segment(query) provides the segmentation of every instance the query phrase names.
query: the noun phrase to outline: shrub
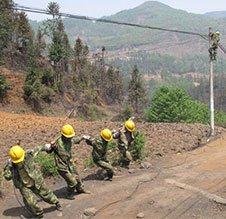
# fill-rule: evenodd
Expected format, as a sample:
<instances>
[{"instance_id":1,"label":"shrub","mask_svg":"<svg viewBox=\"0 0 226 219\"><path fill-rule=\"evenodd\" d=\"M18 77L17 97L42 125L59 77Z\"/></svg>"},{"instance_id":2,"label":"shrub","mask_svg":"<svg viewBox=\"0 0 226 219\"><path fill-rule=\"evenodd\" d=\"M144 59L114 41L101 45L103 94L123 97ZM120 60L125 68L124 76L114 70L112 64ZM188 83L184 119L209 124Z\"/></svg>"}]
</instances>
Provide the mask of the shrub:
<instances>
[{"instance_id":1,"label":"shrub","mask_svg":"<svg viewBox=\"0 0 226 219\"><path fill-rule=\"evenodd\" d=\"M145 143L145 139L144 134L143 132L140 132L137 130L134 131L134 135L135 141L134 139L134 144L131 145L130 150L132 157L135 160L141 160L145 158L144 147Z\"/></svg>"},{"instance_id":2,"label":"shrub","mask_svg":"<svg viewBox=\"0 0 226 219\"><path fill-rule=\"evenodd\" d=\"M6 82L5 77L6 76L0 75L0 99L2 99L6 94L6 92L9 88L10 87L8 83Z\"/></svg>"},{"instance_id":3,"label":"shrub","mask_svg":"<svg viewBox=\"0 0 226 219\"><path fill-rule=\"evenodd\" d=\"M85 160L84 160L83 164L84 168L85 169L93 167L94 163L92 156L90 156L89 159Z\"/></svg>"},{"instance_id":4,"label":"shrub","mask_svg":"<svg viewBox=\"0 0 226 219\"><path fill-rule=\"evenodd\" d=\"M148 149L145 148L145 140L144 133L137 130L135 130L134 133L135 141L134 139L134 144L130 146L129 150L134 161L135 160L142 160L146 157L150 155L152 153L153 149L148 150ZM112 141L108 143L108 155L109 159L113 166L119 166L123 165L122 160L122 155L119 151L117 145L117 143L113 141Z\"/></svg>"},{"instance_id":5,"label":"shrub","mask_svg":"<svg viewBox=\"0 0 226 219\"><path fill-rule=\"evenodd\" d=\"M126 120L130 118L133 114L133 110L131 106L129 105L127 105L124 109L121 115L122 119L122 120Z\"/></svg>"},{"instance_id":6,"label":"shrub","mask_svg":"<svg viewBox=\"0 0 226 219\"><path fill-rule=\"evenodd\" d=\"M44 177L53 176L54 178L57 174L58 176L58 171L57 171L54 158L54 154L53 153L51 154L39 154L38 159L37 157L37 162L39 165L42 173Z\"/></svg>"},{"instance_id":7,"label":"shrub","mask_svg":"<svg viewBox=\"0 0 226 219\"><path fill-rule=\"evenodd\" d=\"M214 112L215 116L215 124L222 127L226 128L226 116L225 112L216 110L214 111L215 113Z\"/></svg>"},{"instance_id":8,"label":"shrub","mask_svg":"<svg viewBox=\"0 0 226 219\"><path fill-rule=\"evenodd\" d=\"M41 83L49 87L52 87L54 84L54 73L51 67L47 66L46 66L42 72L41 79Z\"/></svg>"},{"instance_id":9,"label":"shrub","mask_svg":"<svg viewBox=\"0 0 226 219\"><path fill-rule=\"evenodd\" d=\"M117 145L117 143L113 141L110 141L108 144L108 155L110 162L113 166L119 166L120 164L120 163L122 156L119 152Z\"/></svg>"}]
</instances>

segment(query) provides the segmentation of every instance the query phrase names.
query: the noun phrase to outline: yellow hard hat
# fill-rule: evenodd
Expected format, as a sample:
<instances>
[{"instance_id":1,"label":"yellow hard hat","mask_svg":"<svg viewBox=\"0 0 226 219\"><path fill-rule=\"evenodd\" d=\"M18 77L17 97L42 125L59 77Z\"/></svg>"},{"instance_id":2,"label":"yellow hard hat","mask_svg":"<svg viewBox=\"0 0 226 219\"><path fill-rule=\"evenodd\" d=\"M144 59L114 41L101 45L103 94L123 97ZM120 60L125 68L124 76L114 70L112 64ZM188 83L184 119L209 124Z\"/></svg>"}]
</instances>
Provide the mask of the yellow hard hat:
<instances>
[{"instance_id":1,"label":"yellow hard hat","mask_svg":"<svg viewBox=\"0 0 226 219\"><path fill-rule=\"evenodd\" d=\"M13 163L18 163L23 161L24 159L25 153L24 151L20 146L16 145L17 146L13 146L10 150L10 156Z\"/></svg>"},{"instance_id":2,"label":"yellow hard hat","mask_svg":"<svg viewBox=\"0 0 226 219\"><path fill-rule=\"evenodd\" d=\"M216 33L217 35L220 34L218 31Z\"/></svg>"},{"instance_id":3,"label":"yellow hard hat","mask_svg":"<svg viewBox=\"0 0 226 219\"><path fill-rule=\"evenodd\" d=\"M125 122L125 126L128 131L133 132L135 129L135 125L133 121L131 120L129 120Z\"/></svg>"},{"instance_id":4,"label":"yellow hard hat","mask_svg":"<svg viewBox=\"0 0 226 219\"><path fill-rule=\"evenodd\" d=\"M75 136L75 133L73 127L71 125L67 124L68 125L64 125L62 129L61 134L67 138L71 138Z\"/></svg>"},{"instance_id":5,"label":"yellow hard hat","mask_svg":"<svg viewBox=\"0 0 226 219\"><path fill-rule=\"evenodd\" d=\"M112 139L112 133L109 129L105 129L101 131L101 137L106 141L111 141Z\"/></svg>"}]
</instances>

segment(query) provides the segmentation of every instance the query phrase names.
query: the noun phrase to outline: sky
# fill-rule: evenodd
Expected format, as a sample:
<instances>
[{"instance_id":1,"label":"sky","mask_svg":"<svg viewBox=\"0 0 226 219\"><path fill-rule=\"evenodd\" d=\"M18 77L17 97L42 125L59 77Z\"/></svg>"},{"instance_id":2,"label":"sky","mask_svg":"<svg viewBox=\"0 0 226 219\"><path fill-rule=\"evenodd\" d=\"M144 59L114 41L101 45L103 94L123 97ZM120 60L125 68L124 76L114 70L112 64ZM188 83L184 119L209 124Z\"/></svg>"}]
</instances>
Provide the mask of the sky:
<instances>
[{"instance_id":1,"label":"sky","mask_svg":"<svg viewBox=\"0 0 226 219\"><path fill-rule=\"evenodd\" d=\"M90 17L99 18L103 16L107 16L112 15L120 11L136 7L149 0L52 0L48 1L44 0L34 0L30 1L24 0L14 0L14 2L20 5L38 8L45 9L47 8L48 3L53 1L58 3L60 6L60 11L66 13L77 15L89 16ZM226 11L226 0L160 0L158 1L169 6L176 9L181 9L192 13L203 14L207 12L216 11ZM42 20L46 18L45 15L36 14L32 13L28 13L28 17L33 20Z\"/></svg>"}]
</instances>

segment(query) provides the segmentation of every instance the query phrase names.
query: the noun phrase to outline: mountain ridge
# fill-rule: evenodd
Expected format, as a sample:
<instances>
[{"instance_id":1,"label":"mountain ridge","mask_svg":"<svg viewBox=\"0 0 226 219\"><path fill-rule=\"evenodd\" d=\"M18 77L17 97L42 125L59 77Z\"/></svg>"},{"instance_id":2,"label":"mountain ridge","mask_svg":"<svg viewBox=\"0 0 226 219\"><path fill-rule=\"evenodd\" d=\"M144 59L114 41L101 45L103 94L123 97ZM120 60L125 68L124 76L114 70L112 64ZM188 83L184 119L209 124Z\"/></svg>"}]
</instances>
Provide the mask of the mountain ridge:
<instances>
[{"instance_id":1,"label":"mountain ridge","mask_svg":"<svg viewBox=\"0 0 226 219\"><path fill-rule=\"evenodd\" d=\"M88 45L91 51L95 51L104 46L111 51L115 51L119 49L129 49L146 45L150 46L155 44L155 47L170 41L182 42L191 39L192 43L182 49L187 50L191 50L191 45L195 44L193 52L195 52L197 46L203 51L203 46L206 52L206 44L202 39L201 46L197 45L197 41L200 45L200 39L194 38L191 36L154 30L150 30L142 28L114 25L116 24L110 24L65 18L63 20L66 32L70 39L71 44L73 45L78 36ZM205 15L190 13L183 10L173 8L157 1L147 1L142 4L134 8L121 11L113 15L101 17L103 19L145 25L153 27L165 28L173 30L177 30L195 32L208 35L209 28L211 25L214 31L220 31L222 34L226 34L226 25L224 21L225 20L212 18ZM37 29L37 24L31 22L32 26ZM150 49L147 50L151 53ZM220 42L224 44L224 41ZM161 50L157 52L162 52Z\"/></svg>"}]
</instances>

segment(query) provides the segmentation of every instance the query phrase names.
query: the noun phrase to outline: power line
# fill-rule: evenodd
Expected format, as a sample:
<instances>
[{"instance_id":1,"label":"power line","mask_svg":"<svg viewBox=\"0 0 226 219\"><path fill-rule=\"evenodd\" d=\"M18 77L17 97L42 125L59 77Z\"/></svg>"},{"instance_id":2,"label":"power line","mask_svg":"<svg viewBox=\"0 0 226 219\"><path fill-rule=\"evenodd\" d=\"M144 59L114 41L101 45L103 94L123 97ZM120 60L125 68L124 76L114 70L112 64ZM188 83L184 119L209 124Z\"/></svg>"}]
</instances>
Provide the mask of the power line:
<instances>
[{"instance_id":1,"label":"power line","mask_svg":"<svg viewBox=\"0 0 226 219\"><path fill-rule=\"evenodd\" d=\"M115 21L106 19L99 19L86 16L82 16L65 13L58 13L55 15L58 15L63 17L77 19L81 20L85 20L94 22L107 23L113 24L120 25L135 27L149 29L164 31L172 32L177 33L185 34L194 35L198 36L206 40L209 40L209 35L195 32L186 31L169 29L165 28L156 27L145 25L136 24L124 22ZM24 6L17 4L13 5L12 4L12 8L16 9L14 10L19 10L21 11L35 13L48 15L52 15L53 14L49 11L45 9L42 9ZM223 45L219 43L219 47L226 55L226 49Z\"/></svg>"},{"instance_id":2,"label":"power line","mask_svg":"<svg viewBox=\"0 0 226 219\"><path fill-rule=\"evenodd\" d=\"M175 30L164 28L156 27L145 25L136 24L124 22L115 21L113 20L93 18L92 17L82 16L65 13L58 13L57 15L64 17L76 19L85 20L95 22L107 23L119 25L129 26L143 28L148 29L152 29L156 30L172 32L186 34L199 36L206 40L208 40L208 35L195 32L185 31L179 30ZM41 9L29 7L24 6L16 4L16 5L12 7L16 10L18 10L28 12L37 13L41 14L52 15L48 10Z\"/></svg>"}]
</instances>

